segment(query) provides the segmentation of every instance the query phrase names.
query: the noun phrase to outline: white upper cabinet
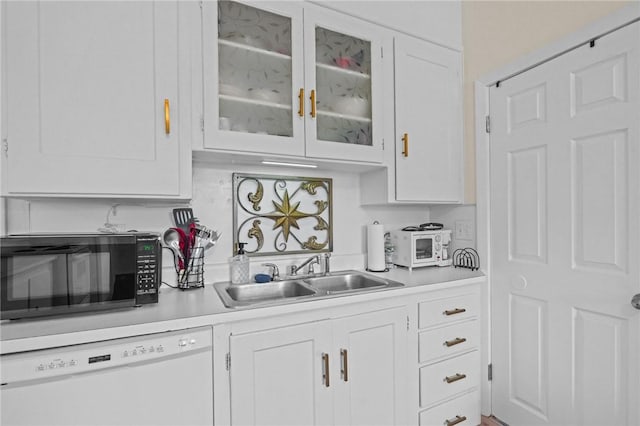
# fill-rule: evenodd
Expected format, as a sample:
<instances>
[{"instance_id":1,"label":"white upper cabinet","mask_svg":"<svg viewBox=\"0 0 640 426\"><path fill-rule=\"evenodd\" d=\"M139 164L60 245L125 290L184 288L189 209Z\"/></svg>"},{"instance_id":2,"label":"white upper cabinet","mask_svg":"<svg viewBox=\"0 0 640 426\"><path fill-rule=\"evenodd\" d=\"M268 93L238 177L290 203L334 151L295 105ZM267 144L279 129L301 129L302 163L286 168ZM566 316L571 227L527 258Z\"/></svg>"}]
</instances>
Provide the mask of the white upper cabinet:
<instances>
[{"instance_id":1,"label":"white upper cabinet","mask_svg":"<svg viewBox=\"0 0 640 426\"><path fill-rule=\"evenodd\" d=\"M370 162L380 162L382 158L382 137L376 119L380 106L380 43L376 37L376 28L353 18L300 2L262 2L250 3L231 1L203 4L204 82L204 147L225 151Z\"/></svg>"},{"instance_id":2,"label":"white upper cabinet","mask_svg":"<svg viewBox=\"0 0 640 426\"><path fill-rule=\"evenodd\" d=\"M222 1L203 3L204 63L204 146L207 148L300 156L304 156L304 119L300 116L299 109L304 109L304 96L300 100L298 88L304 88L303 77L302 9L299 3L272 2L260 4L260 8L240 2Z\"/></svg>"},{"instance_id":3,"label":"white upper cabinet","mask_svg":"<svg viewBox=\"0 0 640 426\"><path fill-rule=\"evenodd\" d=\"M65 2L51 1L29 2L3 2L3 63L5 76L3 93L6 110L5 135L8 149L3 159L3 195L15 195L180 198L189 196L191 165L189 151L180 148L180 116L178 108L178 5L176 1L88 2Z\"/></svg>"},{"instance_id":4,"label":"white upper cabinet","mask_svg":"<svg viewBox=\"0 0 640 426\"><path fill-rule=\"evenodd\" d=\"M382 51L381 42L375 35L375 27L344 15L318 8L307 7L304 12L305 30L305 80L307 89L310 93L311 103L306 126L306 155L311 157L380 162L382 158L382 140L380 127L381 95L381 61Z\"/></svg>"},{"instance_id":5,"label":"white upper cabinet","mask_svg":"<svg viewBox=\"0 0 640 426\"><path fill-rule=\"evenodd\" d=\"M462 105L461 97L462 85L461 73L462 63L462 53L405 35L395 34L393 42L393 61L385 57L384 67L385 75L393 75L394 82L393 87L384 87L384 98L396 101L385 105L385 137L394 142L385 153L385 162L390 168L383 170L374 170L361 175L361 200L363 204L407 203L412 204L460 204L463 198Z\"/></svg>"},{"instance_id":6,"label":"white upper cabinet","mask_svg":"<svg viewBox=\"0 0 640 426\"><path fill-rule=\"evenodd\" d=\"M461 94L461 56L459 52L444 48L410 37L396 36L395 41L395 76L396 146L395 164L396 168L396 201L426 201L438 203L458 203L462 201L462 117Z\"/></svg>"}]
</instances>

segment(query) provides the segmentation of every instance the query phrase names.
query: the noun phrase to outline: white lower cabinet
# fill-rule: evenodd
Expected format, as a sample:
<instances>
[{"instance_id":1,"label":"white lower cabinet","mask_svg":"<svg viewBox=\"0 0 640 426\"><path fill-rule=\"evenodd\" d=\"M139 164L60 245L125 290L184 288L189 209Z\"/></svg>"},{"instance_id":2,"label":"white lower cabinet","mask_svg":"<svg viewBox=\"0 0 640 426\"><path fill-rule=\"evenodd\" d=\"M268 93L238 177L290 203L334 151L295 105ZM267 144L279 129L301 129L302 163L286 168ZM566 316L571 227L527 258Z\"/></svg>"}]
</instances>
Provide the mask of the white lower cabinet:
<instances>
[{"instance_id":1,"label":"white lower cabinet","mask_svg":"<svg viewBox=\"0 0 640 426\"><path fill-rule=\"evenodd\" d=\"M390 425L406 423L406 410L404 393L406 387L407 311L405 306L341 318L320 321L230 336L230 355L231 423L235 425L260 425L264 424L293 425L335 424L340 425Z\"/></svg>"},{"instance_id":2,"label":"white lower cabinet","mask_svg":"<svg viewBox=\"0 0 640 426\"><path fill-rule=\"evenodd\" d=\"M418 317L417 356L419 397L417 402L419 425L441 425L452 426L456 424L471 425L480 424L480 334L479 314L480 304L479 288L475 286L463 290L439 292L418 302L417 311Z\"/></svg>"},{"instance_id":3,"label":"white lower cabinet","mask_svg":"<svg viewBox=\"0 0 640 426\"><path fill-rule=\"evenodd\" d=\"M249 425L476 425L480 423L480 330L479 326L480 286L477 282L453 288L426 291L383 300L348 303L333 307L281 314L257 312L254 318L214 326L214 391L216 424Z\"/></svg>"}]
</instances>

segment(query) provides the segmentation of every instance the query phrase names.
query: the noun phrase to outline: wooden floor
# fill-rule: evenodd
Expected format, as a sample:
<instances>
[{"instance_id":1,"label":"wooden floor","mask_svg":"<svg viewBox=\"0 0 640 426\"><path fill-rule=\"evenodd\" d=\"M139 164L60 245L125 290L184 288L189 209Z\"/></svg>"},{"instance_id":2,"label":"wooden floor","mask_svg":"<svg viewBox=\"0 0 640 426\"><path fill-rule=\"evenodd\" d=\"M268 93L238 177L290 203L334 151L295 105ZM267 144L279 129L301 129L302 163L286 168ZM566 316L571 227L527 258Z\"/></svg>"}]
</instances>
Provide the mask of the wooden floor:
<instances>
[{"instance_id":1,"label":"wooden floor","mask_svg":"<svg viewBox=\"0 0 640 426\"><path fill-rule=\"evenodd\" d=\"M501 426L503 425L492 416L490 417L482 416L482 419L481 426Z\"/></svg>"}]
</instances>

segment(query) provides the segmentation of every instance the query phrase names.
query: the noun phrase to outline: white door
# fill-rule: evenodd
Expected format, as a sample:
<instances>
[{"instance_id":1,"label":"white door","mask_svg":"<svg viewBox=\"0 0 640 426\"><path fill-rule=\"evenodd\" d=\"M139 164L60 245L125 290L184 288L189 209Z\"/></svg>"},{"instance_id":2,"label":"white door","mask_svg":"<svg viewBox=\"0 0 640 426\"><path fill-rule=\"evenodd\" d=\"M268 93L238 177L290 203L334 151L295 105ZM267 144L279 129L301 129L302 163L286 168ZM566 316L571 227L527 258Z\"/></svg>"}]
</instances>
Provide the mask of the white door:
<instances>
[{"instance_id":1,"label":"white door","mask_svg":"<svg viewBox=\"0 0 640 426\"><path fill-rule=\"evenodd\" d=\"M407 316L406 307L387 310L359 315L334 321L334 358L340 361L335 367L339 374L334 383L335 425L395 425L406 424L406 393L407 373L406 356L407 338L406 320Z\"/></svg>"},{"instance_id":2,"label":"white door","mask_svg":"<svg viewBox=\"0 0 640 426\"><path fill-rule=\"evenodd\" d=\"M395 131L396 199L400 201L423 201L457 203L461 201L462 195L461 151L462 143L461 74L461 53L410 37L396 36L394 42L396 127Z\"/></svg>"},{"instance_id":3,"label":"white door","mask_svg":"<svg viewBox=\"0 0 640 426\"><path fill-rule=\"evenodd\" d=\"M640 200L640 22L597 39L593 48L587 44L491 88L491 208L493 413L511 425L640 425L640 311L633 308L630 299L640 291Z\"/></svg>"},{"instance_id":4,"label":"white door","mask_svg":"<svg viewBox=\"0 0 640 426\"><path fill-rule=\"evenodd\" d=\"M8 152L7 189L10 194L78 194L179 196L180 155L178 132L178 65L177 2L62 2L54 1L22 2L17 1L4 3L3 59L5 70Z\"/></svg>"},{"instance_id":5,"label":"white door","mask_svg":"<svg viewBox=\"0 0 640 426\"><path fill-rule=\"evenodd\" d=\"M327 321L323 321L234 336L230 337L231 370L231 422L235 425L324 425L333 423L332 387L331 382L338 378L334 375L326 376L337 360L330 355L331 343L331 324Z\"/></svg>"}]
</instances>

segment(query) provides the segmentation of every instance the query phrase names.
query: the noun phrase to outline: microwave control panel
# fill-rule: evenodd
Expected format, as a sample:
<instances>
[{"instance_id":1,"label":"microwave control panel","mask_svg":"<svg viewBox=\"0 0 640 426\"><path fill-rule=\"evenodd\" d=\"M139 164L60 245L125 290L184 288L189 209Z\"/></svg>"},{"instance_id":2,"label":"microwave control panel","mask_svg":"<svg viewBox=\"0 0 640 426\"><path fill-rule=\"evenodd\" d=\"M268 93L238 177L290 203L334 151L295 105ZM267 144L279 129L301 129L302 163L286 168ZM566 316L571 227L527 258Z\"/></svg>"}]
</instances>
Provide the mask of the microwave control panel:
<instances>
[{"instance_id":1,"label":"microwave control panel","mask_svg":"<svg viewBox=\"0 0 640 426\"><path fill-rule=\"evenodd\" d=\"M158 293L161 280L161 248L159 238L154 235L137 235L136 246L137 253L136 260L136 304L155 303L158 301Z\"/></svg>"}]
</instances>

